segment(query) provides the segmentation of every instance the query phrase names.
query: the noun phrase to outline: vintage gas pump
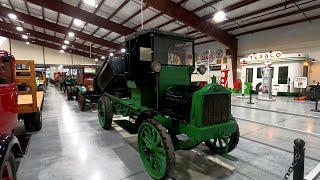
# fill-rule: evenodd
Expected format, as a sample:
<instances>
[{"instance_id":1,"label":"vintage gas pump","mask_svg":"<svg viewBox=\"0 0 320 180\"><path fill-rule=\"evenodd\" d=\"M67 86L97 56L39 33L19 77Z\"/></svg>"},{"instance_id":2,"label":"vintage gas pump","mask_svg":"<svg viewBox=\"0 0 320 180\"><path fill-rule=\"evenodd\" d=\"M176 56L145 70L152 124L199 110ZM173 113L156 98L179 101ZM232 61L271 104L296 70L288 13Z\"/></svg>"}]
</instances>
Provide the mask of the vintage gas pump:
<instances>
[{"instance_id":1,"label":"vintage gas pump","mask_svg":"<svg viewBox=\"0 0 320 180\"><path fill-rule=\"evenodd\" d=\"M265 68L263 69L262 80L262 93L259 93L258 98L260 100L266 100L271 101L276 99L272 98L272 67L271 69L272 62L270 61L265 61Z\"/></svg>"},{"instance_id":2,"label":"vintage gas pump","mask_svg":"<svg viewBox=\"0 0 320 180\"><path fill-rule=\"evenodd\" d=\"M224 63L221 67L221 72L220 85L225 86L223 87L228 88L228 75L229 69L227 65L225 64Z\"/></svg>"}]
</instances>

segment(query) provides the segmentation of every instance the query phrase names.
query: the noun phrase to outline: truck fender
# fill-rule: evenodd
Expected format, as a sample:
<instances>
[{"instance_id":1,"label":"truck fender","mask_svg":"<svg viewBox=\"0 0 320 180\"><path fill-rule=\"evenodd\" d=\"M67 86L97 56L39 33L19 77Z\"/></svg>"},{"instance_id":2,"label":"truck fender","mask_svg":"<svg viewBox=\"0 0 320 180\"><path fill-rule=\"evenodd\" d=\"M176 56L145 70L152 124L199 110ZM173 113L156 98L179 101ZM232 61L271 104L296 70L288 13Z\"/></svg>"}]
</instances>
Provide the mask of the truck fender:
<instances>
[{"instance_id":1,"label":"truck fender","mask_svg":"<svg viewBox=\"0 0 320 180\"><path fill-rule=\"evenodd\" d=\"M0 135L0 158L1 166L2 166L7 156L9 156L10 152L12 151L15 157L15 158L19 158L24 156L23 155L20 145L19 141L16 136L12 135Z\"/></svg>"},{"instance_id":2,"label":"truck fender","mask_svg":"<svg viewBox=\"0 0 320 180\"><path fill-rule=\"evenodd\" d=\"M85 86L79 86L78 88L78 92L82 94L84 94L88 91L87 90Z\"/></svg>"},{"instance_id":3,"label":"truck fender","mask_svg":"<svg viewBox=\"0 0 320 180\"><path fill-rule=\"evenodd\" d=\"M134 124L133 131L133 133L137 133L140 126L143 122L144 121L148 119L152 119L153 117L156 113L152 111L148 110L141 112L138 116Z\"/></svg>"}]
</instances>

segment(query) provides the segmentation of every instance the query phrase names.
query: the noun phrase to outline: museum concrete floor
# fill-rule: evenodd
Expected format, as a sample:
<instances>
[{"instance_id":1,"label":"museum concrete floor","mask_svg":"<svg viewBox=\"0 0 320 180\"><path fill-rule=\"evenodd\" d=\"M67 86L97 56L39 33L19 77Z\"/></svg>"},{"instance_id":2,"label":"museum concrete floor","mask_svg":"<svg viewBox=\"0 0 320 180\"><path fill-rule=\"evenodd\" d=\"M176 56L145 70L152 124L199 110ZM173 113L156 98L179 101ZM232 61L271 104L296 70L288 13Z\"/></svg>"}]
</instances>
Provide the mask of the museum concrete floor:
<instances>
[{"instance_id":1,"label":"museum concrete floor","mask_svg":"<svg viewBox=\"0 0 320 180\"><path fill-rule=\"evenodd\" d=\"M174 178L179 180L198 179L255 179L259 180L282 179L293 159L293 139L298 138L305 140L306 144L305 175L320 162L320 114L309 111L314 107L314 102L295 101L284 97L277 97L277 101L267 102L254 100L255 105L247 105L247 99L232 98L232 111L240 126L241 137L237 148L226 158L211 152L202 144L190 151L176 151L176 166ZM31 140L26 155L20 162L18 170L18 180L116 180L121 179L142 180L151 179L144 170L137 151L136 136L127 133L114 123L113 130L106 131L101 128L97 119L97 111L94 106L85 112L80 112L75 101L67 101L65 95L53 86L50 86L46 94L43 109L43 127L41 131L32 133Z\"/></svg>"}]
</instances>

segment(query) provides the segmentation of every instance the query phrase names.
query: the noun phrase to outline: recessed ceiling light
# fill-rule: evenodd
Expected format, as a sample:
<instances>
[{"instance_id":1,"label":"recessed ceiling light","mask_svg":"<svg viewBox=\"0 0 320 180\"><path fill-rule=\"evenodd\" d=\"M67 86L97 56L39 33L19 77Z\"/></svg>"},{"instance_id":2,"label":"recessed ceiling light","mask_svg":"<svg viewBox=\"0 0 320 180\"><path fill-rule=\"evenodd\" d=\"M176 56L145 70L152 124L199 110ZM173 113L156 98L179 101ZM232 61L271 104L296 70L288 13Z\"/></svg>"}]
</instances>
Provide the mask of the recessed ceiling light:
<instances>
[{"instance_id":1,"label":"recessed ceiling light","mask_svg":"<svg viewBox=\"0 0 320 180\"><path fill-rule=\"evenodd\" d=\"M225 12L221 11L219 11L215 13L213 17L213 20L218 23L219 22L221 22L225 20L226 16Z\"/></svg>"},{"instance_id":2,"label":"recessed ceiling light","mask_svg":"<svg viewBox=\"0 0 320 180\"><path fill-rule=\"evenodd\" d=\"M102 56L101 59L105 59L105 56Z\"/></svg>"},{"instance_id":3,"label":"recessed ceiling light","mask_svg":"<svg viewBox=\"0 0 320 180\"><path fill-rule=\"evenodd\" d=\"M64 50L60 50L60 53L64 53Z\"/></svg>"},{"instance_id":4,"label":"recessed ceiling light","mask_svg":"<svg viewBox=\"0 0 320 180\"><path fill-rule=\"evenodd\" d=\"M80 38L76 37L77 40Z\"/></svg>"},{"instance_id":5,"label":"recessed ceiling light","mask_svg":"<svg viewBox=\"0 0 320 180\"><path fill-rule=\"evenodd\" d=\"M17 27L15 28L19 31L23 31L23 28L21 27Z\"/></svg>"},{"instance_id":6,"label":"recessed ceiling light","mask_svg":"<svg viewBox=\"0 0 320 180\"><path fill-rule=\"evenodd\" d=\"M71 38L72 37L75 35L73 32L69 32L68 34Z\"/></svg>"},{"instance_id":7,"label":"recessed ceiling light","mask_svg":"<svg viewBox=\"0 0 320 180\"><path fill-rule=\"evenodd\" d=\"M14 20L18 18L17 17L15 14L9 13L8 16L9 18Z\"/></svg>"},{"instance_id":8,"label":"recessed ceiling light","mask_svg":"<svg viewBox=\"0 0 320 180\"><path fill-rule=\"evenodd\" d=\"M35 41L32 41L33 44Z\"/></svg>"},{"instance_id":9,"label":"recessed ceiling light","mask_svg":"<svg viewBox=\"0 0 320 180\"><path fill-rule=\"evenodd\" d=\"M114 53L111 53L108 55L113 56L114 56Z\"/></svg>"},{"instance_id":10,"label":"recessed ceiling light","mask_svg":"<svg viewBox=\"0 0 320 180\"><path fill-rule=\"evenodd\" d=\"M82 24L83 24L81 20L78 19L74 19L74 24L78 26L82 26Z\"/></svg>"},{"instance_id":11,"label":"recessed ceiling light","mask_svg":"<svg viewBox=\"0 0 320 180\"><path fill-rule=\"evenodd\" d=\"M84 3L88 5L93 7L97 7L95 0L83 0Z\"/></svg>"},{"instance_id":12,"label":"recessed ceiling light","mask_svg":"<svg viewBox=\"0 0 320 180\"><path fill-rule=\"evenodd\" d=\"M126 49L122 48L121 51L122 53L126 52Z\"/></svg>"},{"instance_id":13,"label":"recessed ceiling light","mask_svg":"<svg viewBox=\"0 0 320 180\"><path fill-rule=\"evenodd\" d=\"M97 57L96 59L95 57L95 61L98 61Z\"/></svg>"},{"instance_id":14,"label":"recessed ceiling light","mask_svg":"<svg viewBox=\"0 0 320 180\"><path fill-rule=\"evenodd\" d=\"M26 35L22 35L23 40L24 39L28 39L28 36Z\"/></svg>"},{"instance_id":15,"label":"recessed ceiling light","mask_svg":"<svg viewBox=\"0 0 320 180\"><path fill-rule=\"evenodd\" d=\"M26 42L26 44L31 44L28 42Z\"/></svg>"},{"instance_id":16,"label":"recessed ceiling light","mask_svg":"<svg viewBox=\"0 0 320 180\"><path fill-rule=\"evenodd\" d=\"M71 43L67 40L64 40L65 45L66 44L67 44Z\"/></svg>"},{"instance_id":17,"label":"recessed ceiling light","mask_svg":"<svg viewBox=\"0 0 320 180\"><path fill-rule=\"evenodd\" d=\"M66 49L68 47L66 45L62 45L62 49Z\"/></svg>"}]
</instances>

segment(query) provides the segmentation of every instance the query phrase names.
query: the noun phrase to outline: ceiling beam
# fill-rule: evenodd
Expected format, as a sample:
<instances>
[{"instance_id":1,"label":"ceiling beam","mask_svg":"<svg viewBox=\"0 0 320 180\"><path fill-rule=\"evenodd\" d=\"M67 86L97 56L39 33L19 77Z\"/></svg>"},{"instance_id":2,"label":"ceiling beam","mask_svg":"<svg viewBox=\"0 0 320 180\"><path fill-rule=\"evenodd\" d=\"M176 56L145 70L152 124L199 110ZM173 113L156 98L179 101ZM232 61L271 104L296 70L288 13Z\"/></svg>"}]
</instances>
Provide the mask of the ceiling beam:
<instances>
[{"instance_id":1,"label":"ceiling beam","mask_svg":"<svg viewBox=\"0 0 320 180\"><path fill-rule=\"evenodd\" d=\"M17 34L2 30L0 30L0 36L6 37L12 39L14 39L19 41L26 42L21 36L22 35ZM34 44L45 47L57 50L59 51L60 50L60 46L43 41L30 38L31 39L35 41L31 44ZM73 51L70 53L74 54L90 58L90 54L88 53L75 50L71 50ZM93 56L97 58L99 57L97 56ZM92 56L91 58L93 58Z\"/></svg>"},{"instance_id":2,"label":"ceiling beam","mask_svg":"<svg viewBox=\"0 0 320 180\"><path fill-rule=\"evenodd\" d=\"M86 22L90 22L90 23L99 27L104 28L117 33L124 35L128 35L134 32L136 32L135 31L129 28L106 19L96 15L89 12L76 7L63 2L58 0L40 0L42 1L36 0L25 0L29 2L52 10L81 20Z\"/></svg>"},{"instance_id":3,"label":"ceiling beam","mask_svg":"<svg viewBox=\"0 0 320 180\"><path fill-rule=\"evenodd\" d=\"M146 24L163 15L163 13L158 13L158 14L149 19L144 22L144 24ZM182 0L180 1L176 4L181 5L187 2L189 0ZM137 26L132 29L136 29L142 25L137 25Z\"/></svg>"},{"instance_id":4,"label":"ceiling beam","mask_svg":"<svg viewBox=\"0 0 320 180\"><path fill-rule=\"evenodd\" d=\"M211 24L208 22L202 19L196 15L185 9L179 5L175 3L170 0L162 0L160 1L146 0L145 3L150 6L151 6L156 9L163 13L168 15L177 20L182 22L187 25L207 35L212 38L213 38L230 48L233 48L237 42L236 38L220 29L215 25Z\"/></svg>"},{"instance_id":5,"label":"ceiling beam","mask_svg":"<svg viewBox=\"0 0 320 180\"><path fill-rule=\"evenodd\" d=\"M49 30L58 32L64 34L68 34L69 31L75 32L75 36L83 40L102 45L108 47L118 50L122 49L122 45L93 36L74 30L48 21L44 20L16 11L11 10L11 9L0 6L0 16L6 17L8 13L13 13L17 16L18 20L23 21L29 24L37 26L45 29L49 29Z\"/></svg>"},{"instance_id":6,"label":"ceiling beam","mask_svg":"<svg viewBox=\"0 0 320 180\"><path fill-rule=\"evenodd\" d=\"M226 13L240 8L245 6L249 5L258 1L261 1L259 0L244 0L242 1L241 1L237 3L233 4L222 9L220 10L223 11ZM202 19L206 20L212 18L216 12L213 12L201 17Z\"/></svg>"},{"instance_id":7,"label":"ceiling beam","mask_svg":"<svg viewBox=\"0 0 320 180\"><path fill-rule=\"evenodd\" d=\"M212 0L212 1L205 4L191 11L193 13L194 13L208 7L220 2L221 1L223 0Z\"/></svg>"},{"instance_id":8,"label":"ceiling beam","mask_svg":"<svg viewBox=\"0 0 320 180\"><path fill-rule=\"evenodd\" d=\"M36 31L25 28L21 34L25 34L29 33L29 37L39 38L42 39L56 43L62 44L63 46L64 42L64 39ZM13 32L17 32L16 27L15 25L8 23L4 22L0 22L0 28L3 29ZM65 46L73 47L71 48L79 49L87 51L90 51L90 47L85 45L79 44L81 43L75 43L75 42L73 43ZM94 48L92 47L91 49L92 53L100 54L101 56L106 55L109 53L100 49Z\"/></svg>"},{"instance_id":9,"label":"ceiling beam","mask_svg":"<svg viewBox=\"0 0 320 180\"><path fill-rule=\"evenodd\" d=\"M217 25L226 24L230 22L238 20L252 16L266 12L272 10L282 7L286 7L285 6L295 2L302 1L300 0L286 0L286 1L275 5L264 8L250 13L247 13L243 15L230 19L228 19L222 22L218 23L217 24Z\"/></svg>"},{"instance_id":10,"label":"ceiling beam","mask_svg":"<svg viewBox=\"0 0 320 180\"><path fill-rule=\"evenodd\" d=\"M290 22L280 24L272 26L267 27L254 30L246 32L235 34L235 36L240 36L248 34L252 34L254 33L268 30L281 27L292 25L304 22L312 21L313 20L320 19L320 15L316 16L311 17L298 20L297 20Z\"/></svg>"},{"instance_id":11,"label":"ceiling beam","mask_svg":"<svg viewBox=\"0 0 320 180\"><path fill-rule=\"evenodd\" d=\"M298 14L308 11L314 10L320 8L320 4L318 5L312 6L307 8L301 9L287 13L272 17L271 17L264 19L263 19L249 23L234 27L226 29L224 30L226 31L230 31L238 29L243 28L250 26L267 22L286 17Z\"/></svg>"}]
</instances>

